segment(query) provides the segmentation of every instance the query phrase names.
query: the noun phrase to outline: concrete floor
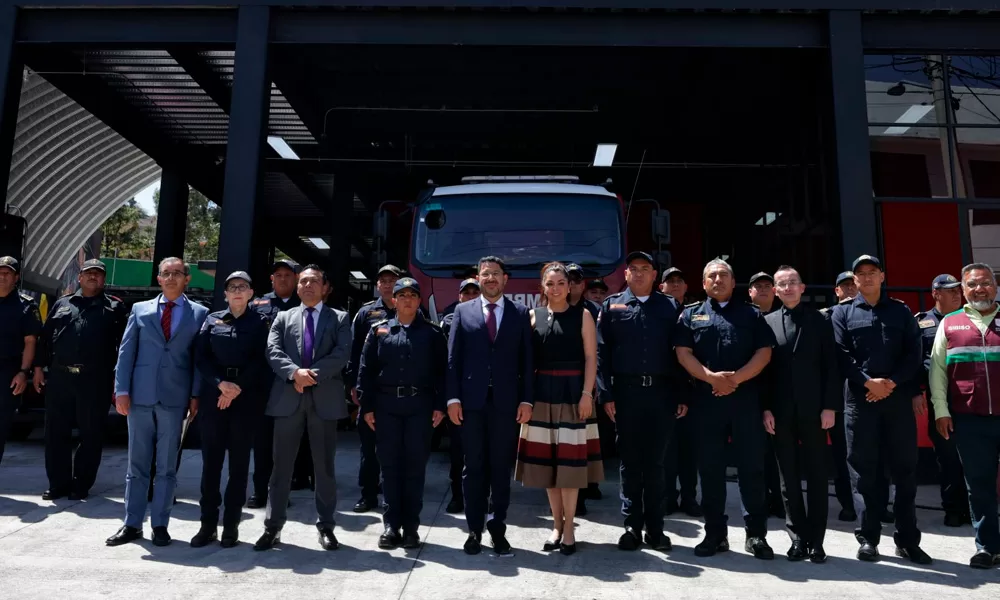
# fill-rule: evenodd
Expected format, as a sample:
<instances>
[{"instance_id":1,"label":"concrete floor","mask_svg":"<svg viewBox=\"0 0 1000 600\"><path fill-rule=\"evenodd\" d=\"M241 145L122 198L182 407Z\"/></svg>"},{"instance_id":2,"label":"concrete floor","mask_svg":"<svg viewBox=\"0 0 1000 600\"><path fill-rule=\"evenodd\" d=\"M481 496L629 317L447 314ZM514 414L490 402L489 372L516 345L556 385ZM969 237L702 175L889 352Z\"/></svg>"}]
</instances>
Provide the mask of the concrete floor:
<instances>
[{"instance_id":1,"label":"concrete floor","mask_svg":"<svg viewBox=\"0 0 1000 600\"><path fill-rule=\"evenodd\" d=\"M589 503L591 515L578 519L579 552L570 557L540 552L551 525L543 492L514 486L508 537L515 549L515 557L502 559L485 552L472 558L460 551L465 538L464 519L444 512L448 500L447 453L434 453L429 468L421 534L425 543L419 551L380 551L375 544L382 528L377 513L357 515L350 510L356 500L357 442L355 434L343 434L338 455L339 513L336 533L342 544L339 552L324 552L317 547L309 492L295 492L281 550L256 554L250 547L262 530L263 510L244 510L240 546L229 550L213 545L199 550L187 544L198 528L200 452L187 450L179 475L179 503L174 509L170 529L175 542L161 549L146 541L115 548L106 547L103 540L121 526L126 449L118 447L107 448L95 495L82 502L40 500L46 484L42 443L35 441L9 445L0 470L0 599L107 598L394 598L443 600L453 598L841 598L1000 598L1000 569L976 572L966 565L974 547L971 527L945 529L940 511L920 510L918 516L924 532L922 547L936 559L930 568L919 568L892 556L891 528L882 542L883 562L869 565L856 560L853 525L832 520L825 547L831 558L826 564L790 563L783 556L789 545L780 521L771 519L769 540L779 557L771 562L757 561L742 551L744 539L735 484L729 484L730 541L734 551L711 558L696 558L691 551L703 532L699 520L669 517L665 528L674 541L674 550L665 554L646 549L630 554L614 547L621 530L614 482L601 484L606 499ZM934 506L936 489L921 488L919 504ZM840 507L831 497L831 514L834 519Z\"/></svg>"}]
</instances>

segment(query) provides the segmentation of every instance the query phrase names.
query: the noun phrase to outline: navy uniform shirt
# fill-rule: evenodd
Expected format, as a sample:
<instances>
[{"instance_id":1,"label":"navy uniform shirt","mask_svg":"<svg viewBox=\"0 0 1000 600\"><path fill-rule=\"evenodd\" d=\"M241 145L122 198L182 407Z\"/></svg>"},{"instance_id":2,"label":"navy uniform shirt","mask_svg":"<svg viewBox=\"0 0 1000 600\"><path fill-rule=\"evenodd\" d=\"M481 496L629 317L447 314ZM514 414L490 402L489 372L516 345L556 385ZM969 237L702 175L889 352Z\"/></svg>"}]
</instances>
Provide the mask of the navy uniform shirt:
<instances>
[{"instance_id":1,"label":"navy uniform shirt","mask_svg":"<svg viewBox=\"0 0 1000 600\"><path fill-rule=\"evenodd\" d=\"M584 307L591 315L594 320L595 324L599 315L601 307L592 301L585 298L581 298L581 301Z\"/></svg>"},{"instance_id":2,"label":"navy uniform shirt","mask_svg":"<svg viewBox=\"0 0 1000 600\"><path fill-rule=\"evenodd\" d=\"M302 303L297 294L293 294L288 300L282 300L272 291L258 299L252 300L251 305L254 309L267 317L273 323L279 313L298 306Z\"/></svg>"},{"instance_id":3,"label":"navy uniform shirt","mask_svg":"<svg viewBox=\"0 0 1000 600\"><path fill-rule=\"evenodd\" d=\"M260 408L269 391L269 384L273 375L266 359L266 346L270 325L269 317L259 311L247 310L237 318L228 309L211 313L206 317L195 346L195 363L201 376L201 397L213 399L219 397L218 385L224 381L235 383L243 390L230 407L243 407L253 403ZM252 403L239 401L245 398L251 399ZM214 402L208 402L210 409L215 407Z\"/></svg>"},{"instance_id":4,"label":"navy uniform shirt","mask_svg":"<svg viewBox=\"0 0 1000 600\"><path fill-rule=\"evenodd\" d=\"M918 383L918 373L921 363L921 341L917 323L905 304L882 293L874 306L869 305L861 294L849 302L841 303L834 309L832 319L841 372L847 378L849 391L855 398L864 399L865 393L864 384L871 378L889 378L903 391L914 391Z\"/></svg>"},{"instance_id":5,"label":"navy uniform shirt","mask_svg":"<svg viewBox=\"0 0 1000 600\"><path fill-rule=\"evenodd\" d=\"M922 348L923 367L919 372L918 377L919 385L923 388L929 390L929 374L931 363L931 353L938 326L944 317L935 307L931 311L915 313L915 318L921 336Z\"/></svg>"},{"instance_id":6,"label":"navy uniform shirt","mask_svg":"<svg viewBox=\"0 0 1000 600\"><path fill-rule=\"evenodd\" d=\"M32 298L18 293L16 289L5 297L0 298L0 369L17 371L21 366L21 361L24 348L24 339L29 336L37 336L43 331L38 306Z\"/></svg>"},{"instance_id":7,"label":"navy uniform shirt","mask_svg":"<svg viewBox=\"0 0 1000 600\"><path fill-rule=\"evenodd\" d=\"M375 324L395 317L395 309L384 302L381 297L365 304L358 311L352 323L352 348L345 375L345 383L347 388L358 387L358 371L363 347L371 328Z\"/></svg>"},{"instance_id":8,"label":"navy uniform shirt","mask_svg":"<svg viewBox=\"0 0 1000 600\"><path fill-rule=\"evenodd\" d=\"M123 301L116 297L102 293L91 298L84 297L79 289L76 293L59 298L53 305L45 322L35 355L35 366L48 367L55 365L83 367L80 374L85 374L92 369L107 372L114 369L117 359L117 351L127 322L128 312Z\"/></svg>"},{"instance_id":9,"label":"navy uniform shirt","mask_svg":"<svg viewBox=\"0 0 1000 600\"><path fill-rule=\"evenodd\" d=\"M447 343L440 328L418 315L409 326L404 326L395 318L379 322L370 327L363 346L358 372L357 386L362 413L374 412L383 403L395 406L424 400L428 409L445 411L445 378L447 367ZM397 387L406 387L405 395L417 390L418 396L406 395L397 398Z\"/></svg>"},{"instance_id":10,"label":"navy uniform shirt","mask_svg":"<svg viewBox=\"0 0 1000 600\"><path fill-rule=\"evenodd\" d=\"M745 366L759 349L773 347L776 343L773 332L756 306L750 303L731 300L723 306L713 298L691 307L685 308L678 322L675 343L677 347L691 348L696 359L709 370L715 372L736 371ZM733 395L755 392L757 377L739 386ZM698 379L695 383L697 391L711 394L711 385Z\"/></svg>"},{"instance_id":11,"label":"navy uniform shirt","mask_svg":"<svg viewBox=\"0 0 1000 600\"><path fill-rule=\"evenodd\" d=\"M653 291L645 302L641 302L629 288L624 291L606 298L602 306L597 323L598 351L598 388L600 397L608 401L615 401L611 394L612 377L649 375L653 377L675 379L678 374L674 344L674 332L679 310L676 300L658 291Z\"/></svg>"}]
</instances>

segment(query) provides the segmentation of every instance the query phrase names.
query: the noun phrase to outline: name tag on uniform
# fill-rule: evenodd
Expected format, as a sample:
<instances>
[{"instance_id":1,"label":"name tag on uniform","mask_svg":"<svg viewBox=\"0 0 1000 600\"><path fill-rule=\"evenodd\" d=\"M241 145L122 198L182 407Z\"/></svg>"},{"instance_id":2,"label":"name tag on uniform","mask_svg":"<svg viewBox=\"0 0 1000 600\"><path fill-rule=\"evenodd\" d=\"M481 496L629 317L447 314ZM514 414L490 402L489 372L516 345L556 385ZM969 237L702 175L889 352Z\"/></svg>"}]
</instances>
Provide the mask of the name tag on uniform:
<instances>
[{"instance_id":1,"label":"name tag on uniform","mask_svg":"<svg viewBox=\"0 0 1000 600\"><path fill-rule=\"evenodd\" d=\"M928 319L926 320L922 320L918 322L918 327L921 328L926 328L933 327L936 325L935 321Z\"/></svg>"},{"instance_id":2,"label":"name tag on uniform","mask_svg":"<svg viewBox=\"0 0 1000 600\"><path fill-rule=\"evenodd\" d=\"M270 300L266 299L258 299L253 302L254 306L259 306L268 305L270 304Z\"/></svg>"},{"instance_id":3,"label":"name tag on uniform","mask_svg":"<svg viewBox=\"0 0 1000 600\"><path fill-rule=\"evenodd\" d=\"M611 309L609 310L626 310L628 305L624 304L611 304L609 308Z\"/></svg>"},{"instance_id":4,"label":"name tag on uniform","mask_svg":"<svg viewBox=\"0 0 1000 600\"><path fill-rule=\"evenodd\" d=\"M382 319L385 315L385 311L383 310L373 310L368 313L369 318Z\"/></svg>"},{"instance_id":5,"label":"name tag on uniform","mask_svg":"<svg viewBox=\"0 0 1000 600\"><path fill-rule=\"evenodd\" d=\"M691 318L692 321L709 321L710 319L710 315L704 314L694 314Z\"/></svg>"}]
</instances>

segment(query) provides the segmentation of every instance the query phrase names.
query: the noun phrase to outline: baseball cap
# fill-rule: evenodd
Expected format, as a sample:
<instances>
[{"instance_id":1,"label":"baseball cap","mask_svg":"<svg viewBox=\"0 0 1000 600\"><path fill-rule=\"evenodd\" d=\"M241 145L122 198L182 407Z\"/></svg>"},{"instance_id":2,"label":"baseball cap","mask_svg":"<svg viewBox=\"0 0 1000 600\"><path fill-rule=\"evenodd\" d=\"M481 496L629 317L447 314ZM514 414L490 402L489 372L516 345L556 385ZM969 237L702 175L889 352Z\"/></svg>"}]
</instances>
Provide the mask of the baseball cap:
<instances>
[{"instance_id":1,"label":"baseball cap","mask_svg":"<svg viewBox=\"0 0 1000 600\"><path fill-rule=\"evenodd\" d=\"M835 286L839 286L843 282L849 280L853 281L853 271L844 271L839 274L836 279Z\"/></svg>"},{"instance_id":2,"label":"baseball cap","mask_svg":"<svg viewBox=\"0 0 1000 600\"><path fill-rule=\"evenodd\" d=\"M773 277L769 274L765 272L759 272L753 275L752 275L749 281L749 285L751 286L759 280L768 280L773 286L774 282Z\"/></svg>"},{"instance_id":3,"label":"baseball cap","mask_svg":"<svg viewBox=\"0 0 1000 600\"><path fill-rule=\"evenodd\" d=\"M582 280L584 276L584 272L582 267L575 263L571 263L566 265L566 269L567 277L575 277Z\"/></svg>"},{"instance_id":4,"label":"baseball cap","mask_svg":"<svg viewBox=\"0 0 1000 600\"><path fill-rule=\"evenodd\" d=\"M460 293L465 290L465 288L469 286L473 286L479 289L480 285L476 278L467 278L460 283L459 290Z\"/></svg>"},{"instance_id":5,"label":"baseball cap","mask_svg":"<svg viewBox=\"0 0 1000 600\"><path fill-rule=\"evenodd\" d=\"M960 286L962 284L953 275L947 274L941 274L934 279L932 283L932 289L952 289Z\"/></svg>"},{"instance_id":6,"label":"baseball cap","mask_svg":"<svg viewBox=\"0 0 1000 600\"><path fill-rule=\"evenodd\" d=\"M665 281L671 277L676 275L684 279L683 272L679 268L675 267L670 267L669 269L665 270L662 276L661 281Z\"/></svg>"},{"instance_id":7,"label":"baseball cap","mask_svg":"<svg viewBox=\"0 0 1000 600\"><path fill-rule=\"evenodd\" d=\"M252 281L250 276L244 271L235 271L226 278L227 285L231 280L237 279L241 279L252 285Z\"/></svg>"},{"instance_id":8,"label":"baseball cap","mask_svg":"<svg viewBox=\"0 0 1000 600\"><path fill-rule=\"evenodd\" d=\"M13 270L16 275L20 270L19 263L14 257L10 256L4 256L0 258L0 267L5 267L9 268Z\"/></svg>"},{"instance_id":9,"label":"baseball cap","mask_svg":"<svg viewBox=\"0 0 1000 600\"><path fill-rule=\"evenodd\" d=\"M97 259L91 259L86 261L82 264L81 271L82 272L92 269L96 269L106 273L106 265L101 261Z\"/></svg>"},{"instance_id":10,"label":"baseball cap","mask_svg":"<svg viewBox=\"0 0 1000 600\"><path fill-rule=\"evenodd\" d=\"M375 277L380 277L383 273L389 273L399 278L402 274L402 271L397 267L390 264L386 264L379 269Z\"/></svg>"},{"instance_id":11,"label":"baseball cap","mask_svg":"<svg viewBox=\"0 0 1000 600\"><path fill-rule=\"evenodd\" d=\"M626 258L626 265L630 264L636 260L643 260L649 263L655 268L656 264L653 258L649 253L642 251L633 251L628 254Z\"/></svg>"},{"instance_id":12,"label":"baseball cap","mask_svg":"<svg viewBox=\"0 0 1000 600\"><path fill-rule=\"evenodd\" d=\"M291 260L285 259L277 260L272 264L272 273L278 269L283 267L291 270L298 275L299 271L299 265Z\"/></svg>"},{"instance_id":13,"label":"baseball cap","mask_svg":"<svg viewBox=\"0 0 1000 600\"><path fill-rule=\"evenodd\" d=\"M860 256L853 262L852 267L852 273L857 270L859 266L866 264L872 265L881 270L881 264L878 258L874 257L875 256L865 254Z\"/></svg>"},{"instance_id":14,"label":"baseball cap","mask_svg":"<svg viewBox=\"0 0 1000 600\"><path fill-rule=\"evenodd\" d=\"M414 278L406 277L398 280L395 284L393 290L394 295L404 290L409 289L420 295L420 289L419 284Z\"/></svg>"},{"instance_id":15,"label":"baseball cap","mask_svg":"<svg viewBox=\"0 0 1000 600\"><path fill-rule=\"evenodd\" d=\"M595 289L602 289L606 291L609 289L607 285L602 278L598 278L587 281L586 290Z\"/></svg>"}]
</instances>

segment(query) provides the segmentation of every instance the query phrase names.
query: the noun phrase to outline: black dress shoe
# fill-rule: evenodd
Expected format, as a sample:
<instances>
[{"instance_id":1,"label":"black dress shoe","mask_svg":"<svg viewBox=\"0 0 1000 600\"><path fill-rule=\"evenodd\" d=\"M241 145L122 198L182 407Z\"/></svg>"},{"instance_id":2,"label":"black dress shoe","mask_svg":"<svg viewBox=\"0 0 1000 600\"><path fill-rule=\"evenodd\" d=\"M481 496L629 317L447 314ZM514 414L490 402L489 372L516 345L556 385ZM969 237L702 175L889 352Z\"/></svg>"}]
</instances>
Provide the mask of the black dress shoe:
<instances>
[{"instance_id":1,"label":"black dress shoe","mask_svg":"<svg viewBox=\"0 0 1000 600\"><path fill-rule=\"evenodd\" d=\"M994 558L992 554L985 550L979 550L970 560L970 567L978 569L990 569L994 564Z\"/></svg>"},{"instance_id":2,"label":"black dress shoe","mask_svg":"<svg viewBox=\"0 0 1000 600\"><path fill-rule=\"evenodd\" d=\"M662 532L658 532L652 533L648 532L644 534L644 542L653 549L659 551L670 551L672 548L672 543L669 537Z\"/></svg>"},{"instance_id":3,"label":"black dress shoe","mask_svg":"<svg viewBox=\"0 0 1000 600\"><path fill-rule=\"evenodd\" d=\"M365 513L377 507L378 503L377 499L372 500L372 499L361 498L353 507L353 512L358 513Z\"/></svg>"},{"instance_id":4,"label":"black dress shoe","mask_svg":"<svg viewBox=\"0 0 1000 600\"><path fill-rule=\"evenodd\" d=\"M578 502L576 510L576 516L587 516L588 512L586 504L581 498Z\"/></svg>"},{"instance_id":5,"label":"black dress shoe","mask_svg":"<svg viewBox=\"0 0 1000 600\"><path fill-rule=\"evenodd\" d=\"M397 530L390 527L386 527L383 534L378 538L378 547L381 549L391 550L399 546L402 541L402 538Z\"/></svg>"},{"instance_id":6,"label":"black dress shoe","mask_svg":"<svg viewBox=\"0 0 1000 600\"><path fill-rule=\"evenodd\" d=\"M560 553L567 556L571 555L575 553L577 548L577 544L575 542L571 544L567 544L559 543L559 549Z\"/></svg>"},{"instance_id":7,"label":"black dress shoe","mask_svg":"<svg viewBox=\"0 0 1000 600\"><path fill-rule=\"evenodd\" d=\"M704 516L704 512L700 506L695 500L681 502L680 509L682 511L690 517L699 518Z\"/></svg>"},{"instance_id":8,"label":"black dress shoe","mask_svg":"<svg viewBox=\"0 0 1000 600\"><path fill-rule=\"evenodd\" d=\"M499 556L507 556L512 555L511 546L506 538L504 533L495 533L491 532L491 543L495 554Z\"/></svg>"},{"instance_id":9,"label":"black dress shoe","mask_svg":"<svg viewBox=\"0 0 1000 600\"><path fill-rule=\"evenodd\" d=\"M464 512L464 502L462 497L457 497L453 496L446 507L446 512L450 514L458 514Z\"/></svg>"},{"instance_id":10,"label":"black dress shoe","mask_svg":"<svg viewBox=\"0 0 1000 600\"><path fill-rule=\"evenodd\" d=\"M334 534L332 528L323 528L318 530L318 542L323 549L330 551L337 550L339 547L339 542Z\"/></svg>"},{"instance_id":11,"label":"black dress shoe","mask_svg":"<svg viewBox=\"0 0 1000 600\"><path fill-rule=\"evenodd\" d=\"M754 536L747 539L745 543L745 550L756 558L763 560L770 560L774 558L774 554L773 549L769 546L764 538Z\"/></svg>"},{"instance_id":12,"label":"black dress shoe","mask_svg":"<svg viewBox=\"0 0 1000 600\"><path fill-rule=\"evenodd\" d=\"M255 544L253 548L256 551L262 551L269 550L276 547L280 544L281 534L281 530L277 529L265 529L264 533L260 537Z\"/></svg>"},{"instance_id":13,"label":"black dress shoe","mask_svg":"<svg viewBox=\"0 0 1000 600\"><path fill-rule=\"evenodd\" d=\"M545 552L551 552L559 549L561 545L562 534L560 531L558 537L550 537L543 545L542 550Z\"/></svg>"},{"instance_id":14,"label":"black dress shoe","mask_svg":"<svg viewBox=\"0 0 1000 600\"><path fill-rule=\"evenodd\" d=\"M625 531L620 537L617 545L620 550L629 551L635 551L641 546L641 539L638 533L633 529L629 527Z\"/></svg>"},{"instance_id":15,"label":"black dress shoe","mask_svg":"<svg viewBox=\"0 0 1000 600\"><path fill-rule=\"evenodd\" d=\"M89 491L84 491L80 492L78 491L73 491L68 495L68 499L72 501L81 501L87 499L89 496Z\"/></svg>"},{"instance_id":16,"label":"black dress shoe","mask_svg":"<svg viewBox=\"0 0 1000 600\"><path fill-rule=\"evenodd\" d=\"M880 557L877 546L868 542L863 542L860 547L857 554L857 558L862 561L869 562L874 562L878 561Z\"/></svg>"},{"instance_id":17,"label":"black dress shoe","mask_svg":"<svg viewBox=\"0 0 1000 600\"><path fill-rule=\"evenodd\" d=\"M838 515L838 519L843 522L857 522L857 514L855 510L847 508L843 508Z\"/></svg>"},{"instance_id":18,"label":"black dress shoe","mask_svg":"<svg viewBox=\"0 0 1000 600\"><path fill-rule=\"evenodd\" d=\"M265 508L267 504L267 495L252 494L248 500L246 506L251 509L256 509Z\"/></svg>"},{"instance_id":19,"label":"black dress shoe","mask_svg":"<svg viewBox=\"0 0 1000 600\"><path fill-rule=\"evenodd\" d=\"M163 547L169 545L172 540L165 526L153 527L152 542L155 546Z\"/></svg>"},{"instance_id":20,"label":"black dress shoe","mask_svg":"<svg viewBox=\"0 0 1000 600\"><path fill-rule=\"evenodd\" d=\"M106 546L117 546L132 542L143 538L143 531L140 529L128 526L123 526L112 536L106 540Z\"/></svg>"},{"instance_id":21,"label":"black dress shoe","mask_svg":"<svg viewBox=\"0 0 1000 600\"><path fill-rule=\"evenodd\" d=\"M949 512L945 514L944 521L944 526L955 528L963 526L965 523L965 517L961 513Z\"/></svg>"},{"instance_id":22,"label":"black dress shoe","mask_svg":"<svg viewBox=\"0 0 1000 600\"><path fill-rule=\"evenodd\" d=\"M478 555L481 551L481 533L470 533L463 547L465 553L469 555Z\"/></svg>"},{"instance_id":23,"label":"black dress shoe","mask_svg":"<svg viewBox=\"0 0 1000 600\"><path fill-rule=\"evenodd\" d=\"M775 502L771 502L769 506L769 515L781 519L786 519L786 512L783 505L780 501Z\"/></svg>"},{"instance_id":24,"label":"black dress shoe","mask_svg":"<svg viewBox=\"0 0 1000 600\"><path fill-rule=\"evenodd\" d=\"M203 525L190 542L190 546L194 548L201 548L218 539L217 526L211 526Z\"/></svg>"},{"instance_id":25,"label":"black dress shoe","mask_svg":"<svg viewBox=\"0 0 1000 600\"><path fill-rule=\"evenodd\" d=\"M69 495L69 491L61 489L50 489L45 491L42 495L42 499L46 501L50 501L63 498Z\"/></svg>"},{"instance_id":26,"label":"black dress shoe","mask_svg":"<svg viewBox=\"0 0 1000 600\"><path fill-rule=\"evenodd\" d=\"M806 559L809 555L806 543L801 540L794 540L791 545L791 546L787 552L788 561L801 561Z\"/></svg>"},{"instance_id":27,"label":"black dress shoe","mask_svg":"<svg viewBox=\"0 0 1000 600\"><path fill-rule=\"evenodd\" d=\"M728 538L712 538L706 537L702 542L695 546L694 551L695 555L701 557L709 557L714 555L719 552L725 552L729 550Z\"/></svg>"},{"instance_id":28,"label":"black dress shoe","mask_svg":"<svg viewBox=\"0 0 1000 600\"><path fill-rule=\"evenodd\" d=\"M664 516L669 516L677 512L680 508L676 501L665 500L663 503L663 512Z\"/></svg>"},{"instance_id":29,"label":"black dress shoe","mask_svg":"<svg viewBox=\"0 0 1000 600\"><path fill-rule=\"evenodd\" d=\"M908 547L896 547L895 551L895 555L901 558L907 559L916 564L925 565L932 565L933 559L917 545Z\"/></svg>"},{"instance_id":30,"label":"black dress shoe","mask_svg":"<svg viewBox=\"0 0 1000 600\"><path fill-rule=\"evenodd\" d=\"M405 549L414 549L419 548L421 544L419 536L416 532L411 531L409 532L404 532L401 545Z\"/></svg>"},{"instance_id":31,"label":"black dress shoe","mask_svg":"<svg viewBox=\"0 0 1000 600\"><path fill-rule=\"evenodd\" d=\"M883 513L880 518L881 522L885 524L892 524L895 520L895 516L893 511L887 508Z\"/></svg>"},{"instance_id":32,"label":"black dress shoe","mask_svg":"<svg viewBox=\"0 0 1000 600\"><path fill-rule=\"evenodd\" d=\"M239 539L239 531L237 526L224 526L221 541L221 546L224 548L231 548L237 546Z\"/></svg>"},{"instance_id":33,"label":"black dress shoe","mask_svg":"<svg viewBox=\"0 0 1000 600\"><path fill-rule=\"evenodd\" d=\"M810 547L809 552L809 558L811 562L818 564L826 562L827 558L825 551L821 545L815 545Z\"/></svg>"}]
</instances>

